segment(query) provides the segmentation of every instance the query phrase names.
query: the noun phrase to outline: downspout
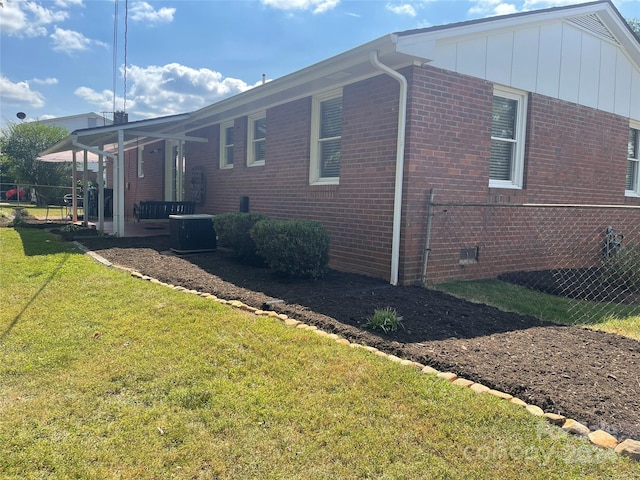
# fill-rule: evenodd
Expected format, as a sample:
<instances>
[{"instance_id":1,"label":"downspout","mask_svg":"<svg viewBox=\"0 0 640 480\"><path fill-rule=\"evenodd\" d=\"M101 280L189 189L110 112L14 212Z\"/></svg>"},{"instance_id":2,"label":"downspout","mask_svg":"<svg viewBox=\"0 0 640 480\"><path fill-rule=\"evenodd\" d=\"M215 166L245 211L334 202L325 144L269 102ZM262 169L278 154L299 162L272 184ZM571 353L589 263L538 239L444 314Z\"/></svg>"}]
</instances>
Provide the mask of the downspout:
<instances>
[{"instance_id":1,"label":"downspout","mask_svg":"<svg viewBox=\"0 0 640 480\"><path fill-rule=\"evenodd\" d=\"M370 60L373 65L397 80L400 85L396 157L396 168L394 198L393 229L392 234L392 250L390 283L393 285L398 285L400 248L401 220L401 215L403 191L404 152L406 119L407 97L408 86L406 78L398 72L380 62L378 58L378 52L374 50L370 54Z\"/></svg>"}]
</instances>

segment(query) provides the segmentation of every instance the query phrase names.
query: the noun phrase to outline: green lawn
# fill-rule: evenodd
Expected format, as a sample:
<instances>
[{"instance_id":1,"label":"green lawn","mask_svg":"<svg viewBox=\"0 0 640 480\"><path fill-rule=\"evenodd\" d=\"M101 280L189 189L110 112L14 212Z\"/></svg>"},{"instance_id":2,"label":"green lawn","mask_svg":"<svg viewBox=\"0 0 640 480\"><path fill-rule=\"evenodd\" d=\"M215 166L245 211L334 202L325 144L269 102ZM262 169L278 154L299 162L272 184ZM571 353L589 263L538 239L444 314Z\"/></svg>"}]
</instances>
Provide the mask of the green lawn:
<instances>
[{"instance_id":1,"label":"green lawn","mask_svg":"<svg viewBox=\"0 0 640 480\"><path fill-rule=\"evenodd\" d=\"M603 304L585 301L573 300L543 293L497 280L491 279L474 281L454 282L436 285L436 289L473 302L488 304L506 311L512 311L567 325L580 324L588 327L626 336L640 340L640 312L638 306L612 304Z\"/></svg>"},{"instance_id":2,"label":"green lawn","mask_svg":"<svg viewBox=\"0 0 640 480\"><path fill-rule=\"evenodd\" d=\"M392 479L528 479L639 478L640 464L589 444L586 440L567 435L517 406L487 395L480 395L358 349L354 349L271 318L255 316L203 298L136 279L121 271L107 268L41 230L0 228L0 477L4 479L198 479L349 479L353 478Z\"/></svg>"}]
</instances>

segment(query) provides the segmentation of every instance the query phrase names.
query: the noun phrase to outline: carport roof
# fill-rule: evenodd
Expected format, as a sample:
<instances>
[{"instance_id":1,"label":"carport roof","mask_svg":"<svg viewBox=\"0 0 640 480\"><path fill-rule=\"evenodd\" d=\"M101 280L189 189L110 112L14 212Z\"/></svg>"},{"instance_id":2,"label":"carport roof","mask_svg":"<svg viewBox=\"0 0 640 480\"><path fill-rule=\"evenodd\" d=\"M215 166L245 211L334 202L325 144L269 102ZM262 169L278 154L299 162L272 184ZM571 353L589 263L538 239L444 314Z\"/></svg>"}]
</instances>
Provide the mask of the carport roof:
<instances>
[{"instance_id":1,"label":"carport roof","mask_svg":"<svg viewBox=\"0 0 640 480\"><path fill-rule=\"evenodd\" d=\"M120 132L124 133L125 150L132 148L131 144L141 145L155 141L162 138L167 139L198 141L207 141L200 138L186 136L184 124L189 122L191 115L187 113L114 125L75 130L69 135L41 153L40 156L72 150L82 150L86 146L112 153L117 152L117 145ZM190 129L194 128L193 124Z\"/></svg>"}]
</instances>

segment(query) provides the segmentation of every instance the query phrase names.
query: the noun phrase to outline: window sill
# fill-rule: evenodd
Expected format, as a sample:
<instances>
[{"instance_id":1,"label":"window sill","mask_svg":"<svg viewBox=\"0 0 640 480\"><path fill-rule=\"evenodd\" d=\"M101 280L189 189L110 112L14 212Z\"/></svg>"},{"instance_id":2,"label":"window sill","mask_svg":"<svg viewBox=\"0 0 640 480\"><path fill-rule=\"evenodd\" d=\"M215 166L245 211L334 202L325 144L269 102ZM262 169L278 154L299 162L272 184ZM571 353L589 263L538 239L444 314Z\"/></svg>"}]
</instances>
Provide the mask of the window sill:
<instances>
[{"instance_id":1,"label":"window sill","mask_svg":"<svg viewBox=\"0 0 640 480\"><path fill-rule=\"evenodd\" d=\"M312 186L333 185L339 185L339 178L327 178L323 179L319 179L315 181L310 182L311 187Z\"/></svg>"},{"instance_id":2,"label":"window sill","mask_svg":"<svg viewBox=\"0 0 640 480\"><path fill-rule=\"evenodd\" d=\"M625 191L625 197L638 198L640 198L640 193L632 191Z\"/></svg>"},{"instance_id":3,"label":"window sill","mask_svg":"<svg viewBox=\"0 0 640 480\"><path fill-rule=\"evenodd\" d=\"M514 184L514 183L506 181L490 181L488 186L491 188L507 189L516 190L522 190L522 186Z\"/></svg>"},{"instance_id":4,"label":"window sill","mask_svg":"<svg viewBox=\"0 0 640 480\"><path fill-rule=\"evenodd\" d=\"M247 167L252 167L265 166L265 162L263 160L262 162L258 162L250 163L247 164Z\"/></svg>"}]
</instances>

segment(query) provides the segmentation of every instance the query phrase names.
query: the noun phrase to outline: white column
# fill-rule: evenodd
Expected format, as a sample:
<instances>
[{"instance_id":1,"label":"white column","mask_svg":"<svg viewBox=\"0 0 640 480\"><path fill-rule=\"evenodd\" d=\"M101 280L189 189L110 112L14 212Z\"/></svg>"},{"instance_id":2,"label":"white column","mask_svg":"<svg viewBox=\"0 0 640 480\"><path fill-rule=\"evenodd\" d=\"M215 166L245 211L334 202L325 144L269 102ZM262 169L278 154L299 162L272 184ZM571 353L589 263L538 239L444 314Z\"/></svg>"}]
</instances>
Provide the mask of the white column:
<instances>
[{"instance_id":1,"label":"white column","mask_svg":"<svg viewBox=\"0 0 640 480\"><path fill-rule=\"evenodd\" d=\"M72 211L72 222L77 222L77 191L76 187L77 181L77 165L76 152L77 151L73 150L72 155L72 180L71 197L72 201L71 205Z\"/></svg>"},{"instance_id":2,"label":"white column","mask_svg":"<svg viewBox=\"0 0 640 480\"><path fill-rule=\"evenodd\" d=\"M102 233L104 230L104 165L104 158L101 153L98 158L98 230ZM104 146L100 145L100 150L102 150Z\"/></svg>"},{"instance_id":3,"label":"white column","mask_svg":"<svg viewBox=\"0 0 640 480\"><path fill-rule=\"evenodd\" d=\"M83 209L82 207L83 215L83 226L86 227L88 226L88 209L87 211L88 203L88 152L85 148L83 159L83 173L82 177L83 193Z\"/></svg>"},{"instance_id":4,"label":"white column","mask_svg":"<svg viewBox=\"0 0 640 480\"><path fill-rule=\"evenodd\" d=\"M125 204L124 199L125 195L124 164L124 130L118 130L118 154L117 158L118 168L118 172L117 185L114 185L114 196L117 196L118 200L117 236L124 236L125 212ZM114 220L114 231L115 229L115 218Z\"/></svg>"}]
</instances>

